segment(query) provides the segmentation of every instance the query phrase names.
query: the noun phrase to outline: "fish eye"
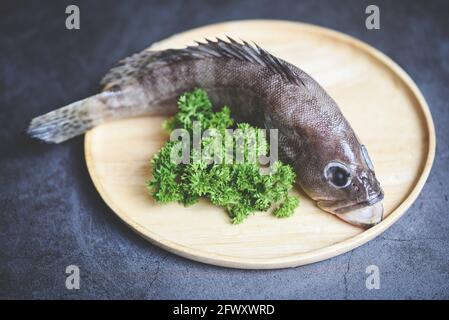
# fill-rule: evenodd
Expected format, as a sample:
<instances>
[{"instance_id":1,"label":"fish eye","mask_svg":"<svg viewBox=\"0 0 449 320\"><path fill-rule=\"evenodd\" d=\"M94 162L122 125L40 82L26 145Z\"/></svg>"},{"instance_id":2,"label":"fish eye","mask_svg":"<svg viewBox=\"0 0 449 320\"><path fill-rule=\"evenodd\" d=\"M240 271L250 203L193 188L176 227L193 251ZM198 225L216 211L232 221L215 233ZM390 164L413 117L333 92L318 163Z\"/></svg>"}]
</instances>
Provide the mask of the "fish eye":
<instances>
[{"instance_id":1,"label":"fish eye","mask_svg":"<svg viewBox=\"0 0 449 320\"><path fill-rule=\"evenodd\" d=\"M325 171L325 176L328 182L335 187L339 188L343 188L349 185L351 176L349 170L342 164L338 162L331 162L326 166Z\"/></svg>"}]
</instances>

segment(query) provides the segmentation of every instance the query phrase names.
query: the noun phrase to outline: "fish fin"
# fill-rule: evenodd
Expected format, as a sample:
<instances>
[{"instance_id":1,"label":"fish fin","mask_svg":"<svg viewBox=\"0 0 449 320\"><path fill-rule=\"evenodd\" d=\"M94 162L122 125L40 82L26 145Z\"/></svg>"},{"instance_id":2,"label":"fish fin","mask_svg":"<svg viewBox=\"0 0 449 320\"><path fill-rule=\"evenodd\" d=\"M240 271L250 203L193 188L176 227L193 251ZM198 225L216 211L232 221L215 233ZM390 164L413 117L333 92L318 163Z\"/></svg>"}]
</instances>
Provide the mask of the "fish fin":
<instances>
[{"instance_id":1,"label":"fish fin","mask_svg":"<svg viewBox=\"0 0 449 320\"><path fill-rule=\"evenodd\" d=\"M263 66L269 69L274 73L278 74L287 80L298 85L303 84L302 81L294 71L291 65L283 60L276 57L256 44L251 44L246 41L242 40L238 42L231 37L227 37L227 41L217 38L215 42L206 38L206 42L197 42L197 46L190 46L184 49L180 49L186 54L189 54L195 57L208 57L231 58L245 61Z\"/></svg>"},{"instance_id":2,"label":"fish fin","mask_svg":"<svg viewBox=\"0 0 449 320\"><path fill-rule=\"evenodd\" d=\"M256 44L251 44L245 41L238 42L231 37L227 37L227 41L218 38L214 41L207 39L203 42L196 42L196 45L192 45L182 49L169 49L161 51L154 51L144 50L120 61L115 67L110 70L102 80L101 84L106 86L105 89L111 89L115 86L122 86L135 84L139 80L139 75L149 69L168 64L185 59L225 58L230 59L235 59L260 65L269 69L274 73L279 75L290 82L299 85L304 85L303 81L295 70L296 68L287 62L274 56Z\"/></svg>"},{"instance_id":3,"label":"fish fin","mask_svg":"<svg viewBox=\"0 0 449 320\"><path fill-rule=\"evenodd\" d=\"M27 130L28 135L48 143L59 143L82 134L96 125L102 122L102 107L107 96L114 93L109 92L104 92L73 103L32 119Z\"/></svg>"},{"instance_id":4,"label":"fish fin","mask_svg":"<svg viewBox=\"0 0 449 320\"><path fill-rule=\"evenodd\" d=\"M271 70L272 72L281 76L292 83L299 85L304 85L303 81L294 70L292 65L285 61L272 55L267 51L256 44L251 44L241 39L241 43L228 36L227 41L217 38L215 42L206 38L206 42L196 42L197 46L188 46L187 48L178 50L181 55L186 56L190 56L194 58L231 58L249 62L263 66Z\"/></svg>"}]
</instances>

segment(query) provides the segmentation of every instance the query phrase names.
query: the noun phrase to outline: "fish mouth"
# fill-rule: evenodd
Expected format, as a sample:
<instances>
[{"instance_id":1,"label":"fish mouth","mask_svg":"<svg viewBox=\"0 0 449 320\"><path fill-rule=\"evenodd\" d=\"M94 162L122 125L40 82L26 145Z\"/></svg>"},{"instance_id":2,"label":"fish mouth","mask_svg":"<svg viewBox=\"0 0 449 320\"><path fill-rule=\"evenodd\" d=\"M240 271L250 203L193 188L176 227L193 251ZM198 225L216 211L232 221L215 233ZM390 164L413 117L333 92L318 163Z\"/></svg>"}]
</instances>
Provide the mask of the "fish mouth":
<instances>
[{"instance_id":1,"label":"fish mouth","mask_svg":"<svg viewBox=\"0 0 449 320\"><path fill-rule=\"evenodd\" d=\"M353 225L365 228L369 228L381 222L383 218L383 207L382 202L384 195L382 191L378 191L380 192L366 200L354 204L342 205L344 206L339 205L342 201L319 201L317 204L320 208L335 215L341 219Z\"/></svg>"},{"instance_id":2,"label":"fish mouth","mask_svg":"<svg viewBox=\"0 0 449 320\"><path fill-rule=\"evenodd\" d=\"M381 190L377 194L364 201L356 203L357 204L352 204L345 206L339 207L335 209L334 208L334 213L338 214L342 214L351 211L365 207L374 205L375 204L383 200L384 196L384 194Z\"/></svg>"},{"instance_id":3,"label":"fish mouth","mask_svg":"<svg viewBox=\"0 0 449 320\"><path fill-rule=\"evenodd\" d=\"M363 207L350 211L340 214L336 214L336 216L345 221L353 225L367 229L372 227L380 223L383 219L383 214L384 210L382 202L379 201L372 205Z\"/></svg>"}]
</instances>

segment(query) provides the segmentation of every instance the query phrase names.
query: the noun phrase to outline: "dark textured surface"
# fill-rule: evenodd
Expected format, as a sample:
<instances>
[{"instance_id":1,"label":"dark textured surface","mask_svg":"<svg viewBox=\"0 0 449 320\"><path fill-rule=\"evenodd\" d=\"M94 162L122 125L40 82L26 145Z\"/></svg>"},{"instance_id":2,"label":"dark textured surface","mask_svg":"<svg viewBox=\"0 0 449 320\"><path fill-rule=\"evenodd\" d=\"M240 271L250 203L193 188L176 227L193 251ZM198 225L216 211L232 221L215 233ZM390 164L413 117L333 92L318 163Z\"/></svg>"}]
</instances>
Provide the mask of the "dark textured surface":
<instances>
[{"instance_id":1,"label":"dark textured surface","mask_svg":"<svg viewBox=\"0 0 449 320\"><path fill-rule=\"evenodd\" d=\"M368 32L364 27L366 1L107 1L33 1L2 1L0 5L0 210L0 298L151 298L269 298L274 299L333 298L449 298L449 221L448 217L449 141L449 107L447 101L447 88L449 81L449 21L447 17L449 6L446 1L374 1L381 9L381 30ZM146 242L125 226L102 201L90 181L83 158L83 138L78 138L62 145L49 146L30 141L22 133L32 117L99 91L98 81L115 61L174 33L209 23L248 18L284 19L309 22L342 31L368 42L398 62L417 83L430 105L437 132L437 154L432 172L419 198L404 216L380 237L349 253L315 264L286 270L250 271L221 268L193 262L170 254ZM81 31L65 30L65 6L78 3L81 11ZM72 263L81 268L81 290L65 289L65 267ZM380 268L381 289L368 291L365 286L365 268L373 263Z\"/></svg>"}]
</instances>

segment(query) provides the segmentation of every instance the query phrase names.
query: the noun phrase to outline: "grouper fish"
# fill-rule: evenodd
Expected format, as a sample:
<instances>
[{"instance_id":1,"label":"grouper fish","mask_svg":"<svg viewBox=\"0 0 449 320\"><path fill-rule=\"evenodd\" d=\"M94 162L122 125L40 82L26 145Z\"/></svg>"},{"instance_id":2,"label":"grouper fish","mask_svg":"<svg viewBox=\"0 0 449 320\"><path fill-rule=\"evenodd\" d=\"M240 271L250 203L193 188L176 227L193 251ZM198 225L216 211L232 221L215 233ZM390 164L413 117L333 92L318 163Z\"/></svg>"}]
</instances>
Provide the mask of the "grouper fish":
<instances>
[{"instance_id":1,"label":"grouper fish","mask_svg":"<svg viewBox=\"0 0 449 320\"><path fill-rule=\"evenodd\" d=\"M28 129L29 135L49 143L59 143L79 135L104 122L126 117L142 115L174 115L177 110L176 100L182 94L197 88L204 89L215 106L229 106L235 119L263 128L278 130L278 149L280 160L292 166L297 176L297 183L309 197L315 201L318 207L337 216L347 222L362 227L370 227L380 222L383 216L382 200L384 193L375 175L374 168L365 146L361 143L336 103L329 95L313 78L297 67L272 55L257 45L242 41L238 42L229 37L225 40L206 40L182 49L171 49L160 51L145 50L121 61L102 78L103 92L68 105L32 119Z\"/></svg>"}]
</instances>

